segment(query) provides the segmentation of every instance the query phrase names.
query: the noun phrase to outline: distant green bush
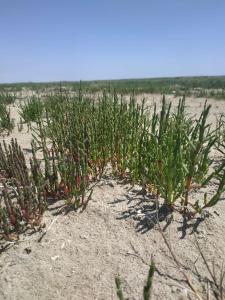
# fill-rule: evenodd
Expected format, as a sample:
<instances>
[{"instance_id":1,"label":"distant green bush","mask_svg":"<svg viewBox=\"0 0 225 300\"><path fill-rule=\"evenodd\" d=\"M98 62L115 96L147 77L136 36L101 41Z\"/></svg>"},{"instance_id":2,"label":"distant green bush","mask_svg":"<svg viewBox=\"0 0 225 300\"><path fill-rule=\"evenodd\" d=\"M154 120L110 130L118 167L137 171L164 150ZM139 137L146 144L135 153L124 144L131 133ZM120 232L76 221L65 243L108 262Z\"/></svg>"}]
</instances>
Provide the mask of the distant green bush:
<instances>
[{"instance_id":1,"label":"distant green bush","mask_svg":"<svg viewBox=\"0 0 225 300\"><path fill-rule=\"evenodd\" d=\"M14 123L10 116L10 110L7 109L6 105L0 102L0 134L5 134L5 133L9 134L11 132L14 127Z\"/></svg>"},{"instance_id":2,"label":"distant green bush","mask_svg":"<svg viewBox=\"0 0 225 300\"><path fill-rule=\"evenodd\" d=\"M15 101L15 96L9 93L5 92L0 92L0 103L3 104L10 105L8 104L13 104Z\"/></svg>"}]
</instances>

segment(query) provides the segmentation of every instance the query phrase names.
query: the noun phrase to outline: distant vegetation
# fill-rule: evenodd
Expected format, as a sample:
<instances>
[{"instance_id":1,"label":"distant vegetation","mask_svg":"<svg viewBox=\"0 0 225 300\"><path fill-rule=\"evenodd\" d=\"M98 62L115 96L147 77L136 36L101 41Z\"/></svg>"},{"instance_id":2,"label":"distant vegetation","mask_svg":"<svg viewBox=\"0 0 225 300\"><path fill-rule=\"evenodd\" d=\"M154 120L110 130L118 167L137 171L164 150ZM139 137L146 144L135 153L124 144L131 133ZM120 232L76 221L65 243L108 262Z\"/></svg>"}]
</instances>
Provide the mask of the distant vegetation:
<instances>
[{"instance_id":1,"label":"distant vegetation","mask_svg":"<svg viewBox=\"0 0 225 300\"><path fill-rule=\"evenodd\" d=\"M10 93L4 92L0 92L0 104L9 105L9 104L13 104L15 101L15 95L14 95Z\"/></svg>"},{"instance_id":2,"label":"distant vegetation","mask_svg":"<svg viewBox=\"0 0 225 300\"><path fill-rule=\"evenodd\" d=\"M1 94L0 92L0 135L9 134L12 130L14 128L14 124L12 119L11 119L9 107L8 109L7 105L14 103L15 99L16 98L12 95L6 92L2 92Z\"/></svg>"},{"instance_id":3,"label":"distant vegetation","mask_svg":"<svg viewBox=\"0 0 225 300\"><path fill-rule=\"evenodd\" d=\"M21 91L25 89L36 91L51 89L65 88L76 91L81 85L83 90L87 90L91 92L96 92L104 89L108 91L113 91L115 90L119 93L126 94L132 92L136 94L141 93L150 93L173 94L176 96L184 95L189 96L193 95L197 97L211 97L221 99L225 99L225 76L201 76L199 77L185 77L163 78L135 79L113 80L104 80L90 81L74 82L70 81L60 82L32 83L34 82L24 83L4 84L0 84L0 91Z\"/></svg>"}]
</instances>

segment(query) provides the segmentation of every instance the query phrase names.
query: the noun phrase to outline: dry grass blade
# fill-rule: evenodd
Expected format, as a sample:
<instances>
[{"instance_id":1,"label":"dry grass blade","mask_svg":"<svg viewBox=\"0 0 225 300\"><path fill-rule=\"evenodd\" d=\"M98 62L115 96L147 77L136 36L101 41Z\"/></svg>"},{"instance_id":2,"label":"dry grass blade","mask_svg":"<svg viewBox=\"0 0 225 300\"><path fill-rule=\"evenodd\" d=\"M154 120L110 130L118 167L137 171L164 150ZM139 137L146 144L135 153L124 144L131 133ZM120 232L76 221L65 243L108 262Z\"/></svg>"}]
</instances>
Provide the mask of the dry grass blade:
<instances>
[{"instance_id":1,"label":"dry grass blade","mask_svg":"<svg viewBox=\"0 0 225 300\"><path fill-rule=\"evenodd\" d=\"M182 264L180 263L173 250L164 233L162 229L161 228L160 224L158 222L159 229L165 243L172 257L174 262L176 265L178 269L181 273L185 279L187 284L192 291L199 300L204 300L199 294L196 287L195 287L190 278L183 269Z\"/></svg>"},{"instance_id":2,"label":"dry grass blade","mask_svg":"<svg viewBox=\"0 0 225 300\"><path fill-rule=\"evenodd\" d=\"M224 264L222 264L222 265L219 272L216 271L215 266L215 260L213 260L212 269L210 266L201 248L198 240L196 236L195 234L195 243L196 241L197 248L210 276L214 286L212 288L214 294L217 300L224 300L225 283L224 281L225 275L225 271ZM216 273L219 273L219 281L217 278Z\"/></svg>"}]
</instances>

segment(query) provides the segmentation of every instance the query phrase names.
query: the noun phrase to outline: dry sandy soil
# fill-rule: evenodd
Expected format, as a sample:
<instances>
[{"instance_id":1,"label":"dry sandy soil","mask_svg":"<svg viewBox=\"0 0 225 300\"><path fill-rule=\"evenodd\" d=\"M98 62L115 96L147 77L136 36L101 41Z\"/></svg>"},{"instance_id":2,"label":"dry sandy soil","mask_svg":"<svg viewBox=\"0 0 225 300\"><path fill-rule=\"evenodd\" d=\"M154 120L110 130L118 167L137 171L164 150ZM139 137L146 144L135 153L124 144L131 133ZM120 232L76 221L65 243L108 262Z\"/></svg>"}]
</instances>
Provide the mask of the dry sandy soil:
<instances>
[{"instance_id":1,"label":"dry sandy soil","mask_svg":"<svg viewBox=\"0 0 225 300\"><path fill-rule=\"evenodd\" d=\"M95 187L92 199L84 212L80 213L72 211L67 214L59 213L59 207L64 203L56 203L50 207L43 217L47 232L39 243L38 239L43 235L40 231L32 234L26 233L15 243L6 242L7 249L0 251L0 298L9 300L22 299L116 299L115 276L120 273L125 296L135 300L142 299L142 292L146 279L152 255L156 265L153 287L152 299L198 299L190 290L181 272L173 261L157 224L153 226L155 220L154 201L148 197L137 195L141 187L136 186L132 190L129 184L123 184L110 178L105 178ZM207 288L207 279L212 280L199 254L196 244L197 239L209 264L215 259L215 267L217 271L221 268L225 255L225 240L224 236L225 220L225 203L223 199L213 208L208 210L206 216L198 216L190 221L184 219L177 213L173 213L172 219L165 211L160 212L160 225L178 260L182 263L184 272L190 277L199 294ZM19 134L16 127L14 131L6 140L16 137L28 158L29 154L31 135L25 130ZM225 102L210 99L208 103L212 104L210 120L215 123L216 117L225 111ZM187 99L188 111L192 114L199 114L204 104L204 99ZM145 95L149 105L155 102L160 102L160 96L154 95ZM11 107L12 116L18 121L18 115L16 107ZM208 189L209 194L215 190L215 186L211 185ZM169 95L175 106L178 100ZM203 197L202 191L193 197Z\"/></svg>"}]
</instances>

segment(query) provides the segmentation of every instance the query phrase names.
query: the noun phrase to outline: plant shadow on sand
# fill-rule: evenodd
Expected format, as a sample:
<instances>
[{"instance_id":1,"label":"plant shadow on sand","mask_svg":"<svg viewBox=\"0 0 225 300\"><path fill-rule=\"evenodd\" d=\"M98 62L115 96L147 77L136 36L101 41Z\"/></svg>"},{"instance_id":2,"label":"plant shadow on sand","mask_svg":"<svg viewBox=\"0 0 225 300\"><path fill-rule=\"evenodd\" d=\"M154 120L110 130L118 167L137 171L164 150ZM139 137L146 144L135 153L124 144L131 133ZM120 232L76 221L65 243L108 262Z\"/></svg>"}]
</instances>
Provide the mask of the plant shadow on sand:
<instances>
[{"instance_id":1,"label":"plant shadow on sand","mask_svg":"<svg viewBox=\"0 0 225 300\"><path fill-rule=\"evenodd\" d=\"M178 223L177 231L181 233L181 239L185 238L186 235L189 234L199 233L198 229L200 224L207 218L209 217L209 213L205 211L203 216L197 215L193 217L190 213L182 214L176 211L172 211L165 203L160 202L158 208L157 205L156 197L148 194L140 195L142 193L136 191L133 193L127 193L123 199L119 198L111 203L115 205L126 200L128 208L119 215L116 219L133 219L136 223L136 231L142 234L144 234L149 231L156 227L159 222L163 225L162 230L165 231L172 222ZM178 220L174 218L174 214L178 214Z\"/></svg>"}]
</instances>

